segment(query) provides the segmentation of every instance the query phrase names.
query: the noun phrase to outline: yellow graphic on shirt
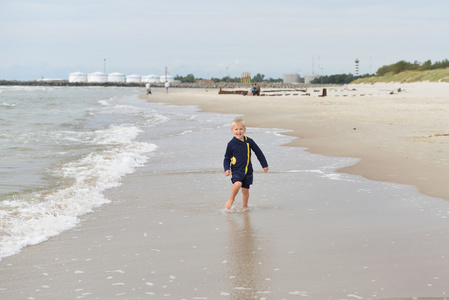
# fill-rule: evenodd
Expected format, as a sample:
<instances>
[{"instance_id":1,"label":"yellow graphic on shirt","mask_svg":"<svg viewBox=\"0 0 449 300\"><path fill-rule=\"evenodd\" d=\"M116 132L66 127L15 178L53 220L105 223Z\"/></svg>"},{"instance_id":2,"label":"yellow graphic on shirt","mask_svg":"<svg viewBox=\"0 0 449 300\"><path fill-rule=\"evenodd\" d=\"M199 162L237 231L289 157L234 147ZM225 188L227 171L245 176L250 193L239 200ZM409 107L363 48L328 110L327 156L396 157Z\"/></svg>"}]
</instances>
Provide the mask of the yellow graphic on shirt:
<instances>
[{"instance_id":1,"label":"yellow graphic on shirt","mask_svg":"<svg viewBox=\"0 0 449 300\"><path fill-rule=\"evenodd\" d=\"M237 158L233 157L231 159L231 164L234 165L236 164L236 159Z\"/></svg>"},{"instance_id":2,"label":"yellow graphic on shirt","mask_svg":"<svg viewBox=\"0 0 449 300\"><path fill-rule=\"evenodd\" d=\"M248 168L251 158L250 146L248 142L247 143L247 138L245 135L245 139L247 146L247 163L245 169L245 174L247 174L248 170Z\"/></svg>"}]
</instances>

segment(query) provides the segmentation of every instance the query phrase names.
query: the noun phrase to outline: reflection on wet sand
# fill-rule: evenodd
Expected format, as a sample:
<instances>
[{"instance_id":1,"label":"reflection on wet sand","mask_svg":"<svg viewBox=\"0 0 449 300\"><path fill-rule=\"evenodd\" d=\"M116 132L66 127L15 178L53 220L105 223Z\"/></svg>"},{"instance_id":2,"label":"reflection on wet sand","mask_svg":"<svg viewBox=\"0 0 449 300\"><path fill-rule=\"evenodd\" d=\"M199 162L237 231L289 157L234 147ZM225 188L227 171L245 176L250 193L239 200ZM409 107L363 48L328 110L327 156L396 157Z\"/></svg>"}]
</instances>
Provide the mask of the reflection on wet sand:
<instances>
[{"instance_id":1,"label":"reflection on wet sand","mask_svg":"<svg viewBox=\"0 0 449 300\"><path fill-rule=\"evenodd\" d=\"M232 299L257 299L261 297L265 294L269 294L270 286L270 280L266 275L266 267L262 265L262 261L266 262L266 259L262 259L262 250L260 236L258 239L257 231L251 225L251 213L248 211L238 213L232 213L227 216L229 242L227 248L228 256L228 260L226 264L225 274L225 278L229 293Z\"/></svg>"}]
</instances>

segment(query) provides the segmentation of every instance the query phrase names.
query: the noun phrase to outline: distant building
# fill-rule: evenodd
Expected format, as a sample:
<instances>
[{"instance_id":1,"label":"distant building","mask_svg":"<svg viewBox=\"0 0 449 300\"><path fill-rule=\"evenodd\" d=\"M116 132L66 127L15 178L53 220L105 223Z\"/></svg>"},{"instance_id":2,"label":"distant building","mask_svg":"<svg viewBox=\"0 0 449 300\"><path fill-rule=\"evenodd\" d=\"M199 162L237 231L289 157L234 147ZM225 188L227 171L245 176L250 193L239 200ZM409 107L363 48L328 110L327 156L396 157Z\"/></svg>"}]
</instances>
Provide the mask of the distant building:
<instances>
[{"instance_id":1,"label":"distant building","mask_svg":"<svg viewBox=\"0 0 449 300\"><path fill-rule=\"evenodd\" d=\"M142 76L134 74L126 76L126 82L129 83L141 83L142 79Z\"/></svg>"},{"instance_id":2,"label":"distant building","mask_svg":"<svg viewBox=\"0 0 449 300\"><path fill-rule=\"evenodd\" d=\"M170 82L174 82L174 77L170 75L163 75L161 76L160 77L160 82L164 82L166 81Z\"/></svg>"},{"instance_id":3,"label":"distant building","mask_svg":"<svg viewBox=\"0 0 449 300\"><path fill-rule=\"evenodd\" d=\"M93 73L89 73L87 76L87 81L90 82L99 83L103 83L108 81L108 77L106 73L100 72L95 72Z\"/></svg>"},{"instance_id":4,"label":"distant building","mask_svg":"<svg viewBox=\"0 0 449 300\"><path fill-rule=\"evenodd\" d=\"M151 83L156 82L160 82L160 76L152 74L150 75L146 75L142 76L142 78L141 82L144 83L148 82Z\"/></svg>"},{"instance_id":5,"label":"distant building","mask_svg":"<svg viewBox=\"0 0 449 300\"><path fill-rule=\"evenodd\" d=\"M143 76L134 74L130 75L126 75L117 72L108 74L101 72L88 73L88 74L80 72L69 73L69 82L78 82L101 83L111 82L114 83L152 83L165 83L166 79L169 82L178 82L180 81L175 81L174 77L170 75L161 75L163 76L155 75L145 75ZM61 80L59 79L44 79L44 78L40 80L50 81Z\"/></svg>"},{"instance_id":6,"label":"distant building","mask_svg":"<svg viewBox=\"0 0 449 300\"><path fill-rule=\"evenodd\" d=\"M311 81L313 81L315 79L321 77L318 75L308 75L304 77L304 83L307 84L311 83Z\"/></svg>"},{"instance_id":7,"label":"distant building","mask_svg":"<svg viewBox=\"0 0 449 300\"><path fill-rule=\"evenodd\" d=\"M69 82L87 82L87 75L86 73L78 72L74 72L69 74Z\"/></svg>"},{"instance_id":8,"label":"distant building","mask_svg":"<svg viewBox=\"0 0 449 300\"><path fill-rule=\"evenodd\" d=\"M296 74L284 74L283 83L292 84L299 84L300 82L300 75L295 73Z\"/></svg>"},{"instance_id":9,"label":"distant building","mask_svg":"<svg viewBox=\"0 0 449 300\"><path fill-rule=\"evenodd\" d=\"M107 76L107 81L110 82L125 82L126 80L126 76L124 74L115 72L117 73L109 73Z\"/></svg>"}]
</instances>

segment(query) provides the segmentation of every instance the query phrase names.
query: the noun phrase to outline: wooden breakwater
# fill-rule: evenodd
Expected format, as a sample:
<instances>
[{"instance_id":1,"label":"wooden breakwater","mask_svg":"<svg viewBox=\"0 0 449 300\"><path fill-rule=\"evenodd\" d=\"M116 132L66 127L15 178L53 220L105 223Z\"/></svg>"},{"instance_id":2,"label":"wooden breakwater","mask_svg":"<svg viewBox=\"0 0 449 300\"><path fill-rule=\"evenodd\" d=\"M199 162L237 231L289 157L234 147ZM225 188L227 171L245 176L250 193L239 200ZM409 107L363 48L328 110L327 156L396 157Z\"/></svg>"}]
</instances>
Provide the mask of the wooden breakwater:
<instances>
[{"instance_id":1,"label":"wooden breakwater","mask_svg":"<svg viewBox=\"0 0 449 300\"><path fill-rule=\"evenodd\" d=\"M261 91L259 95L252 95L249 91L245 90L224 90L220 88L219 90L219 94L232 94L256 96L286 96L290 95L297 96L297 95L304 96L310 96L310 93L307 92L307 89L285 89L265 90ZM327 89L323 89L324 92Z\"/></svg>"}]
</instances>

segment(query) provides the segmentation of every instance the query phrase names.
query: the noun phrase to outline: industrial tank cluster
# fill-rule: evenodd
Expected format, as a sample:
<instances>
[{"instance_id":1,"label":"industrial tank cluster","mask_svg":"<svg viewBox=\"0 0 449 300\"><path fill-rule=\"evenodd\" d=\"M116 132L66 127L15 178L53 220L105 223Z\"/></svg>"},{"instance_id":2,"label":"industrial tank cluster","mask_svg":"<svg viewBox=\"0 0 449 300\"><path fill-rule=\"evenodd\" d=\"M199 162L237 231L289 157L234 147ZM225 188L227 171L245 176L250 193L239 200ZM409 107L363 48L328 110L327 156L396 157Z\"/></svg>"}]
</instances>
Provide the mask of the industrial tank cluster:
<instances>
[{"instance_id":1,"label":"industrial tank cluster","mask_svg":"<svg viewBox=\"0 0 449 300\"><path fill-rule=\"evenodd\" d=\"M294 74L284 74L283 83L288 84L298 84L302 83L300 75L296 73L292 73ZM304 77L304 79L303 83L308 84L309 84L315 79L320 77L320 75L308 75Z\"/></svg>"},{"instance_id":2,"label":"industrial tank cluster","mask_svg":"<svg viewBox=\"0 0 449 300\"><path fill-rule=\"evenodd\" d=\"M107 74L102 72L86 73L79 72L69 73L69 82L87 82L98 83L113 82L128 83L165 82L165 81L172 82L174 81L174 77L170 75L164 75L160 76L156 75L146 75L142 76L133 74L131 75L125 75L121 73L111 73Z\"/></svg>"}]
</instances>

